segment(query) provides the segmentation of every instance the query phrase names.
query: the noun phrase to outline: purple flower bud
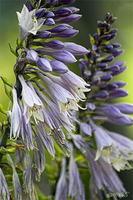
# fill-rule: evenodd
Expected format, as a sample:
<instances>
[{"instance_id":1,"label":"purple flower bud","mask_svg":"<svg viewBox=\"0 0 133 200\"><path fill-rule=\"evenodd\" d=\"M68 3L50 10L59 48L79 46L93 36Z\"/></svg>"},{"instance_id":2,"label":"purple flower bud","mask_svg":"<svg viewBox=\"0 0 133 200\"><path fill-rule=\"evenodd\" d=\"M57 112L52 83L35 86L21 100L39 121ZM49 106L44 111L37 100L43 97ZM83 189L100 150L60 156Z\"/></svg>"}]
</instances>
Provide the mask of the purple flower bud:
<instances>
[{"instance_id":1,"label":"purple flower bud","mask_svg":"<svg viewBox=\"0 0 133 200\"><path fill-rule=\"evenodd\" d=\"M50 62L52 69L52 71L56 73L62 74L67 72L68 71L68 67L63 63L59 61L52 61Z\"/></svg>"},{"instance_id":2,"label":"purple flower bud","mask_svg":"<svg viewBox=\"0 0 133 200\"><path fill-rule=\"evenodd\" d=\"M115 118L112 117L108 118L108 121L111 123L121 126L129 126L133 125L133 118L132 118L128 116L123 114L121 117Z\"/></svg>"},{"instance_id":3,"label":"purple flower bud","mask_svg":"<svg viewBox=\"0 0 133 200\"><path fill-rule=\"evenodd\" d=\"M75 36L79 33L79 31L74 29L68 28L70 29L67 29L61 32L54 34L53 33L53 37L58 37L67 38L71 38Z\"/></svg>"},{"instance_id":4,"label":"purple flower bud","mask_svg":"<svg viewBox=\"0 0 133 200\"><path fill-rule=\"evenodd\" d=\"M80 70L83 77L84 74L84 70L87 69L87 61L86 63L85 59L80 59L80 64L79 62Z\"/></svg>"},{"instance_id":5,"label":"purple flower bud","mask_svg":"<svg viewBox=\"0 0 133 200\"><path fill-rule=\"evenodd\" d=\"M109 50L113 49L113 48L112 44L106 44L108 45L103 45L103 48L107 50Z\"/></svg>"},{"instance_id":6,"label":"purple flower bud","mask_svg":"<svg viewBox=\"0 0 133 200\"><path fill-rule=\"evenodd\" d=\"M89 138L92 134L92 131L91 126L86 123L82 123L84 122L80 123L80 130L83 134L83 136L89 136Z\"/></svg>"},{"instance_id":7,"label":"purple flower bud","mask_svg":"<svg viewBox=\"0 0 133 200\"><path fill-rule=\"evenodd\" d=\"M63 51L60 50L56 51L49 54L55 59L65 63L72 63L76 62L76 58L69 52L65 50L61 50Z\"/></svg>"},{"instance_id":8,"label":"purple flower bud","mask_svg":"<svg viewBox=\"0 0 133 200\"><path fill-rule=\"evenodd\" d=\"M46 46L49 47L53 49L60 49L64 48L64 43L58 40L50 40L52 41L42 43L43 45L41 46L45 46L44 47Z\"/></svg>"},{"instance_id":9,"label":"purple flower bud","mask_svg":"<svg viewBox=\"0 0 133 200\"><path fill-rule=\"evenodd\" d=\"M115 98L124 97L128 95L127 91L122 89L118 89L116 90L115 90L111 92L110 91L109 97L111 98Z\"/></svg>"},{"instance_id":10,"label":"purple flower bud","mask_svg":"<svg viewBox=\"0 0 133 200\"><path fill-rule=\"evenodd\" d=\"M101 28L102 27L104 27L104 23L100 21L99 21L97 26Z\"/></svg>"},{"instance_id":11,"label":"purple flower bud","mask_svg":"<svg viewBox=\"0 0 133 200\"><path fill-rule=\"evenodd\" d=\"M112 61L114 57L112 56L113 55L109 56L102 60L102 63L107 62L111 62Z\"/></svg>"},{"instance_id":12,"label":"purple flower bud","mask_svg":"<svg viewBox=\"0 0 133 200\"><path fill-rule=\"evenodd\" d=\"M125 72L124 71L128 68L125 66L121 66L120 68L120 72L119 73Z\"/></svg>"},{"instance_id":13,"label":"purple flower bud","mask_svg":"<svg viewBox=\"0 0 133 200\"><path fill-rule=\"evenodd\" d=\"M54 11L54 13L56 16L57 17L63 17L73 13L71 11L69 8L59 8L59 9Z\"/></svg>"},{"instance_id":14,"label":"purple flower bud","mask_svg":"<svg viewBox=\"0 0 133 200\"><path fill-rule=\"evenodd\" d=\"M119 48L120 46L120 44L118 43L112 43L112 46L115 48Z\"/></svg>"},{"instance_id":15,"label":"purple flower bud","mask_svg":"<svg viewBox=\"0 0 133 200\"><path fill-rule=\"evenodd\" d=\"M107 98L108 96L108 92L104 90L101 91L97 93L97 94L92 97L93 98L95 98L97 100L102 100Z\"/></svg>"},{"instance_id":16,"label":"purple flower bud","mask_svg":"<svg viewBox=\"0 0 133 200\"><path fill-rule=\"evenodd\" d=\"M99 77L94 77L91 84L96 86L100 84L101 82L101 78ZM84 74L86 74L85 72Z\"/></svg>"},{"instance_id":17,"label":"purple flower bud","mask_svg":"<svg viewBox=\"0 0 133 200\"><path fill-rule=\"evenodd\" d=\"M97 50L97 46L95 45L93 45L92 48L93 51L96 51Z\"/></svg>"},{"instance_id":18,"label":"purple flower bud","mask_svg":"<svg viewBox=\"0 0 133 200\"><path fill-rule=\"evenodd\" d=\"M45 13L45 18L53 18L55 16L53 12L49 11Z\"/></svg>"},{"instance_id":19,"label":"purple flower bud","mask_svg":"<svg viewBox=\"0 0 133 200\"><path fill-rule=\"evenodd\" d=\"M113 32L110 37L110 40L114 39L116 36L115 32L114 34Z\"/></svg>"},{"instance_id":20,"label":"purple flower bud","mask_svg":"<svg viewBox=\"0 0 133 200\"><path fill-rule=\"evenodd\" d=\"M108 66L107 65L106 63L102 63L95 66L98 68L104 69Z\"/></svg>"},{"instance_id":21,"label":"purple flower bud","mask_svg":"<svg viewBox=\"0 0 133 200\"><path fill-rule=\"evenodd\" d=\"M114 63L109 66L111 67L115 65L116 67L116 65L121 66L125 63L122 61L118 61Z\"/></svg>"},{"instance_id":22,"label":"purple flower bud","mask_svg":"<svg viewBox=\"0 0 133 200\"><path fill-rule=\"evenodd\" d=\"M45 10L43 8L36 10L36 14L35 12L37 19L44 17L45 13Z\"/></svg>"},{"instance_id":23,"label":"purple flower bud","mask_svg":"<svg viewBox=\"0 0 133 200\"><path fill-rule=\"evenodd\" d=\"M108 74L106 75L102 77L101 76L101 81L105 81L106 82L111 80L112 76L111 74Z\"/></svg>"},{"instance_id":24,"label":"purple flower bud","mask_svg":"<svg viewBox=\"0 0 133 200\"><path fill-rule=\"evenodd\" d=\"M80 9L75 7L69 7L69 10L71 10L71 13L75 14L75 13L79 12Z\"/></svg>"},{"instance_id":25,"label":"purple flower bud","mask_svg":"<svg viewBox=\"0 0 133 200\"><path fill-rule=\"evenodd\" d=\"M115 22L114 21L117 19L114 17L113 17L112 18L110 21L111 24Z\"/></svg>"},{"instance_id":26,"label":"purple flower bud","mask_svg":"<svg viewBox=\"0 0 133 200\"><path fill-rule=\"evenodd\" d=\"M109 34L113 34L117 32L117 30L116 29L112 29L109 33Z\"/></svg>"},{"instance_id":27,"label":"purple flower bud","mask_svg":"<svg viewBox=\"0 0 133 200\"><path fill-rule=\"evenodd\" d=\"M27 56L26 57L28 61L32 62L36 62L38 59L38 55L36 51L32 50L28 50L27 52Z\"/></svg>"},{"instance_id":28,"label":"purple flower bud","mask_svg":"<svg viewBox=\"0 0 133 200\"><path fill-rule=\"evenodd\" d=\"M41 70L45 72L49 72L52 71L52 68L49 61L45 58L39 58L37 61L37 65L39 68Z\"/></svg>"},{"instance_id":29,"label":"purple flower bud","mask_svg":"<svg viewBox=\"0 0 133 200\"><path fill-rule=\"evenodd\" d=\"M121 117L123 114L121 113L119 109L114 106L108 106L102 109L102 110L106 116L110 118L110 117L117 118Z\"/></svg>"},{"instance_id":30,"label":"purple flower bud","mask_svg":"<svg viewBox=\"0 0 133 200\"><path fill-rule=\"evenodd\" d=\"M122 52L123 54L123 50L119 49L115 49L114 53L113 51L112 53L114 57L116 57L120 55Z\"/></svg>"},{"instance_id":31,"label":"purple flower bud","mask_svg":"<svg viewBox=\"0 0 133 200\"><path fill-rule=\"evenodd\" d=\"M51 37L51 33L49 31L43 30L35 36L34 35L34 39L38 39L39 38L43 39L50 38Z\"/></svg>"},{"instance_id":32,"label":"purple flower bud","mask_svg":"<svg viewBox=\"0 0 133 200\"><path fill-rule=\"evenodd\" d=\"M133 114L133 105L131 104L124 103L120 103L118 104L114 104L114 106L118 108L120 111L121 112L125 114Z\"/></svg>"},{"instance_id":33,"label":"purple flower bud","mask_svg":"<svg viewBox=\"0 0 133 200\"><path fill-rule=\"evenodd\" d=\"M95 104L91 103L86 103L87 109L87 110L92 112L92 110L93 112L96 108Z\"/></svg>"},{"instance_id":34,"label":"purple flower bud","mask_svg":"<svg viewBox=\"0 0 133 200\"><path fill-rule=\"evenodd\" d=\"M68 51L74 55L77 56L84 55L88 53L88 50L82 46L80 45L75 44L75 43L70 42L66 42L65 41L64 46L65 44L64 49Z\"/></svg>"},{"instance_id":35,"label":"purple flower bud","mask_svg":"<svg viewBox=\"0 0 133 200\"><path fill-rule=\"evenodd\" d=\"M27 0L26 3L27 4L25 4L29 11L33 10L34 9L30 2L30 0Z\"/></svg>"},{"instance_id":36,"label":"purple flower bud","mask_svg":"<svg viewBox=\"0 0 133 200\"><path fill-rule=\"evenodd\" d=\"M56 23L72 23L78 21L81 17L81 15L77 14L72 14L70 15L66 17L65 17L55 20Z\"/></svg>"},{"instance_id":37,"label":"purple flower bud","mask_svg":"<svg viewBox=\"0 0 133 200\"><path fill-rule=\"evenodd\" d=\"M108 23L108 20L112 17L110 13L107 13L105 17L105 19Z\"/></svg>"},{"instance_id":38,"label":"purple flower bud","mask_svg":"<svg viewBox=\"0 0 133 200\"><path fill-rule=\"evenodd\" d=\"M106 86L102 88L109 90L113 90L117 88L118 87L117 84L113 83L111 83Z\"/></svg>"},{"instance_id":39,"label":"purple flower bud","mask_svg":"<svg viewBox=\"0 0 133 200\"><path fill-rule=\"evenodd\" d=\"M127 84L126 83L121 81L118 81L114 82L118 87L119 88L123 87Z\"/></svg>"},{"instance_id":40,"label":"purple flower bud","mask_svg":"<svg viewBox=\"0 0 133 200\"><path fill-rule=\"evenodd\" d=\"M55 22L53 18L47 18L44 22L45 25L50 26L54 26L55 24Z\"/></svg>"},{"instance_id":41,"label":"purple flower bud","mask_svg":"<svg viewBox=\"0 0 133 200\"><path fill-rule=\"evenodd\" d=\"M72 29L72 26L71 26L67 24L62 24L60 25L59 25L53 28L48 30L49 31L53 33L59 33L64 31L68 29Z\"/></svg>"}]
</instances>

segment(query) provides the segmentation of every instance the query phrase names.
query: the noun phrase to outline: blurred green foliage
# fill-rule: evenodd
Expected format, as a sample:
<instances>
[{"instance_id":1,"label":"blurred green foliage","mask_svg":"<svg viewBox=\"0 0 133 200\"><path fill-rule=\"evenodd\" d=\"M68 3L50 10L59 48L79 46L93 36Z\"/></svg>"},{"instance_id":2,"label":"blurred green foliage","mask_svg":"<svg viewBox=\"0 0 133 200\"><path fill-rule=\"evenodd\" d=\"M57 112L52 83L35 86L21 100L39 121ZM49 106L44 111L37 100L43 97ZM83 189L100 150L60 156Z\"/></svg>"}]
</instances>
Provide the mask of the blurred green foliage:
<instances>
[{"instance_id":1,"label":"blurred green foliage","mask_svg":"<svg viewBox=\"0 0 133 200\"><path fill-rule=\"evenodd\" d=\"M125 65L129 68L121 75L118 78L128 83L126 87L129 93L128 97L121 99L125 102L133 103L133 89L132 85L133 75L133 19L133 0L78 0L74 3L76 7L80 8L80 11L83 16L79 24L79 22L74 25L80 31L79 35L72 40L74 41L85 46L85 47L89 48L89 34L96 32L96 26L97 20L102 20L107 12L114 13L112 14L118 18L114 26L119 30L117 40L122 46L125 51L118 59L125 61ZM16 40L18 36L18 24L16 15L16 11L20 11L25 0L0 0L0 75L7 77L10 81L14 82L13 68L15 61L15 56L12 55L9 49L9 42L15 49ZM128 198L124 198L127 200L133 200L133 193L132 189L133 177L133 172L131 170L130 174L128 172L124 172L122 175L126 187L129 192L129 189L131 193ZM8 98L5 94L3 85L0 79L0 104L2 104L6 110L8 108ZM133 137L133 127L124 129L120 128L118 132L126 133L130 133L130 137ZM76 64L72 66L71 65L71 69L79 74L78 66ZM0 121L3 121L4 119L3 115L0 115ZM129 179L129 176L131 176L132 178ZM88 187L89 190L89 184Z\"/></svg>"}]
</instances>

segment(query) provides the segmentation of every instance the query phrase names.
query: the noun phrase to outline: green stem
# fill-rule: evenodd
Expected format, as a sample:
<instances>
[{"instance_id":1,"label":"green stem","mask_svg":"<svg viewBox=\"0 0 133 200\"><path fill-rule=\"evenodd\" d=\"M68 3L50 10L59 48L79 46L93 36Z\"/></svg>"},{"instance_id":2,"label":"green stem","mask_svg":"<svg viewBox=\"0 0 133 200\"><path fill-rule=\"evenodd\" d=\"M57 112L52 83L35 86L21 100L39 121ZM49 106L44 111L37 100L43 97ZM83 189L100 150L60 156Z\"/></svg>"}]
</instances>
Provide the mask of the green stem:
<instances>
[{"instance_id":1,"label":"green stem","mask_svg":"<svg viewBox=\"0 0 133 200\"><path fill-rule=\"evenodd\" d=\"M9 130L10 132L9 127L3 127L2 131L2 135L0 139L0 149L2 147L6 147L7 139L8 141L9 132ZM3 156L4 155L0 153L0 162L1 160Z\"/></svg>"}]
</instances>

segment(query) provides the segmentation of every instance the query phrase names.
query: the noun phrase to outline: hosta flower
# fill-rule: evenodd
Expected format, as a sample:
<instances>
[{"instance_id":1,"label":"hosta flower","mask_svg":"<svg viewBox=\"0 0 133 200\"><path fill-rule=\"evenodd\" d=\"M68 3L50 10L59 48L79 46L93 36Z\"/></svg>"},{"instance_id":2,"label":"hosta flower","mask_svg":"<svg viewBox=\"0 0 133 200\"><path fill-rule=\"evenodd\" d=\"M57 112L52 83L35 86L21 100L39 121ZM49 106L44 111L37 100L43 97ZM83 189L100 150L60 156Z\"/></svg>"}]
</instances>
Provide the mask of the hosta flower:
<instances>
[{"instance_id":1,"label":"hosta flower","mask_svg":"<svg viewBox=\"0 0 133 200\"><path fill-rule=\"evenodd\" d=\"M11 113L11 123L10 134L10 138L14 137L15 138L19 137L20 133L21 130L23 125L22 126L23 121L21 120L23 120L22 115L22 113L19 103L18 104L17 92L15 88L14 87L12 91L13 97L13 107Z\"/></svg>"},{"instance_id":2,"label":"hosta flower","mask_svg":"<svg viewBox=\"0 0 133 200\"><path fill-rule=\"evenodd\" d=\"M55 100L59 106L60 110L61 111L65 111L70 109L75 110L79 109L78 108L77 104L76 103L77 101L73 94L60 85L53 81L49 78L45 76L39 75L40 79L43 80L44 83L47 88L48 88L53 100L55 99Z\"/></svg>"},{"instance_id":3,"label":"hosta flower","mask_svg":"<svg viewBox=\"0 0 133 200\"><path fill-rule=\"evenodd\" d=\"M35 35L39 29L40 29L44 22L44 20L40 20L38 21L35 16L35 10L31 11L29 11L27 7L24 5L22 10L21 13L17 12L17 14L19 22L20 32L20 38L21 42L23 40L31 33Z\"/></svg>"},{"instance_id":4,"label":"hosta flower","mask_svg":"<svg viewBox=\"0 0 133 200\"><path fill-rule=\"evenodd\" d=\"M84 188L82 182L80 178L79 172L75 161L74 162L74 157L72 153L70 157L69 168L69 196L76 199L77 200L85 200L85 195Z\"/></svg>"},{"instance_id":5,"label":"hosta flower","mask_svg":"<svg viewBox=\"0 0 133 200\"><path fill-rule=\"evenodd\" d=\"M96 140L97 147L96 160L98 160L100 156L104 158L106 162L107 162L112 165L115 169L119 171L122 169L131 168L130 164L127 162L133 160L133 141L119 134L114 133L102 128L102 127L94 125L93 129L94 129L93 133Z\"/></svg>"},{"instance_id":6,"label":"hosta flower","mask_svg":"<svg viewBox=\"0 0 133 200\"><path fill-rule=\"evenodd\" d=\"M122 64L125 64L121 61L118 61L111 64L110 63L115 57L120 55L123 52L117 48L121 46L117 43L111 43L110 40L114 38L116 33L116 29L111 29L112 20L116 20L108 13L105 17L105 22L99 22L98 25L99 33L94 34L91 39L92 48L91 49L87 56L87 59L80 59L80 67L82 76L86 81L90 83L91 87L91 92L87 96L87 101L82 105L87 107L87 109L84 113L80 113L78 121L82 135L90 138L93 136L95 140L95 143L90 145L96 145L97 151L95 160L97 160L101 157L112 166L119 171L123 169L130 169L131 165L128 163L133 160L133 142L129 139L116 133L111 132L101 126L97 125L97 123L102 122L100 123L107 122L122 126L128 126L133 124L133 118L128 115L133 113L132 105L123 103L114 104L109 101L117 98L126 96L127 92L121 88L125 86L125 83L121 81L117 81L113 82L111 81L113 77L123 72L127 68ZM96 67L92 68L93 63ZM106 44L104 43L106 40Z\"/></svg>"},{"instance_id":7,"label":"hosta flower","mask_svg":"<svg viewBox=\"0 0 133 200\"><path fill-rule=\"evenodd\" d=\"M102 200L104 199L102 192L102 190L107 198L112 198L117 199L117 197L121 198L125 196L126 196L126 191L122 184L121 180L119 178L116 173L111 166L102 159L98 160L100 161L95 161L94 153L95 152L91 150L88 155L89 167L91 175L90 189L91 195L91 200L99 199Z\"/></svg>"},{"instance_id":8,"label":"hosta flower","mask_svg":"<svg viewBox=\"0 0 133 200\"><path fill-rule=\"evenodd\" d=\"M44 149L43 149L41 141L37 135L35 137L36 148L34 148L33 153L33 163L35 172L33 173L35 173L35 177L37 181L40 181L40 177L42 172L44 171L45 167L45 158Z\"/></svg>"},{"instance_id":9,"label":"hosta flower","mask_svg":"<svg viewBox=\"0 0 133 200\"><path fill-rule=\"evenodd\" d=\"M24 107L24 115L25 115L27 119L27 123L29 121L31 116L33 115L35 119L37 119L41 121L45 120L43 118L43 112L42 110L43 106L41 101L34 90L34 89L31 85L29 86L25 81L23 77L23 75L22 77L20 74L19 79L22 85L22 96Z\"/></svg>"},{"instance_id":10,"label":"hosta flower","mask_svg":"<svg viewBox=\"0 0 133 200\"><path fill-rule=\"evenodd\" d=\"M57 200L62 199L67 200L67 187L66 172L66 160L67 159L63 158L62 163L62 165L60 177L57 184L55 198L53 199Z\"/></svg>"},{"instance_id":11,"label":"hosta flower","mask_svg":"<svg viewBox=\"0 0 133 200\"><path fill-rule=\"evenodd\" d=\"M0 198L4 200L10 200L10 195L7 183L4 175L0 167Z\"/></svg>"},{"instance_id":12,"label":"hosta flower","mask_svg":"<svg viewBox=\"0 0 133 200\"><path fill-rule=\"evenodd\" d=\"M101 158L100 157L97 161L95 158L96 151L89 146L82 136L78 135L73 135L72 138L77 149L79 149L82 154L87 161L88 161L90 173L91 174L90 187L90 199L93 200L97 199L102 200L104 199L103 192L106 197L109 198L114 197L112 198L117 199L117 197L123 197L126 195L126 191L122 184L122 183L116 173L110 165Z\"/></svg>"}]
</instances>

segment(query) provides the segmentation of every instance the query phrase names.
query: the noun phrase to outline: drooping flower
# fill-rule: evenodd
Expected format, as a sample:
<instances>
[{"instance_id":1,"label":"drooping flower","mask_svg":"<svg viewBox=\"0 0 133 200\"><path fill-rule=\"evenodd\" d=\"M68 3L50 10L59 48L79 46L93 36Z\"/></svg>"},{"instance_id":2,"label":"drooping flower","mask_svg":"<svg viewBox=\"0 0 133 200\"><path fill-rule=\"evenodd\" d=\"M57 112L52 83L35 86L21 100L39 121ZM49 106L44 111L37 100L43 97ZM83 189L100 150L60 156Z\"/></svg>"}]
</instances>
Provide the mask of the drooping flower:
<instances>
[{"instance_id":1,"label":"drooping flower","mask_svg":"<svg viewBox=\"0 0 133 200\"><path fill-rule=\"evenodd\" d=\"M94 125L93 129L93 133L96 141L97 147L96 160L98 160L100 156L107 162L112 165L115 169L119 171L122 169L131 169L131 166L128 161L132 161L133 159L133 141L119 134L111 132L99 126L95 125Z\"/></svg>"},{"instance_id":2,"label":"drooping flower","mask_svg":"<svg viewBox=\"0 0 133 200\"><path fill-rule=\"evenodd\" d=\"M4 175L0 167L0 198L4 200L10 200L10 195L7 183Z\"/></svg>"},{"instance_id":3,"label":"drooping flower","mask_svg":"<svg viewBox=\"0 0 133 200\"><path fill-rule=\"evenodd\" d=\"M14 137L15 138L19 137L21 129L22 129L22 125L23 121L22 117L22 113L19 103L18 104L17 92L15 88L14 87L12 91L13 97L13 107L11 113L11 123L10 134L10 138Z\"/></svg>"},{"instance_id":4,"label":"drooping flower","mask_svg":"<svg viewBox=\"0 0 133 200\"><path fill-rule=\"evenodd\" d=\"M126 191L122 184L122 183L116 173L110 165L101 158L100 158L97 160L95 159L96 151L90 147L81 135L73 135L72 138L77 149L79 149L82 154L87 161L88 161L90 173L91 174L90 187L90 199L93 200L97 199L99 200L103 200L104 198L102 191L104 194L107 198L112 198L117 199L117 197L123 197L126 195Z\"/></svg>"},{"instance_id":5,"label":"drooping flower","mask_svg":"<svg viewBox=\"0 0 133 200\"><path fill-rule=\"evenodd\" d=\"M95 159L94 155L95 155L93 151L92 150L89 154L88 158L89 162L89 167L91 175L90 189L91 193L91 199L94 200L95 200L97 196L100 200L104 199L102 192L103 191L107 199L108 198L112 198L117 199L117 197L121 198L127 195L126 191L122 184L121 180L119 178L116 173L111 166L102 159L101 159L97 161L93 160ZM100 194L100 198L99 196Z\"/></svg>"},{"instance_id":6,"label":"drooping flower","mask_svg":"<svg viewBox=\"0 0 133 200\"><path fill-rule=\"evenodd\" d=\"M28 86L23 77L24 76L19 75L19 79L22 85L22 96L24 107L24 115L25 115L27 119L27 123L32 115L33 115L35 119L37 119L41 121L45 120L43 118L42 106L43 106L41 101L34 90L35 89L31 86L33 85Z\"/></svg>"},{"instance_id":7,"label":"drooping flower","mask_svg":"<svg viewBox=\"0 0 133 200\"><path fill-rule=\"evenodd\" d=\"M57 200L62 199L67 200L67 187L66 172L66 160L67 159L63 158L62 163L62 165L60 177L57 184L55 198L53 199Z\"/></svg>"},{"instance_id":8,"label":"drooping flower","mask_svg":"<svg viewBox=\"0 0 133 200\"><path fill-rule=\"evenodd\" d=\"M85 200L85 194L83 184L80 178L79 172L75 161L74 160L73 152L70 157L69 168L69 196L76 199L77 200Z\"/></svg>"}]
</instances>

